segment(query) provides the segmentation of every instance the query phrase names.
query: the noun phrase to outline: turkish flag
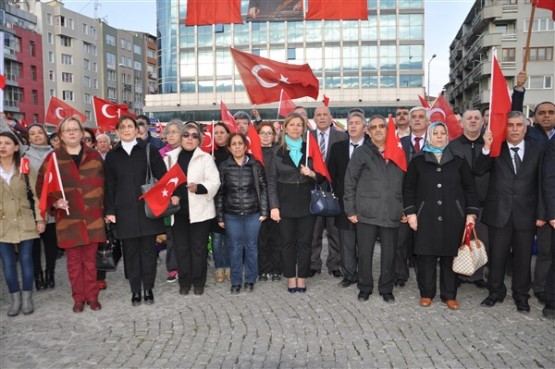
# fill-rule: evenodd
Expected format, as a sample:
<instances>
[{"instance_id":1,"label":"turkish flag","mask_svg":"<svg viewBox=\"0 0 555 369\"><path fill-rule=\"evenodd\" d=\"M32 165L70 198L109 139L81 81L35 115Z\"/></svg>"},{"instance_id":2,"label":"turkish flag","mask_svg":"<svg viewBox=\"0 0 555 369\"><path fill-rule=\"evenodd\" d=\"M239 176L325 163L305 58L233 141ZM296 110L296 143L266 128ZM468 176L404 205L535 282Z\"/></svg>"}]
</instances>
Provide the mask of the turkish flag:
<instances>
[{"instance_id":1,"label":"turkish flag","mask_svg":"<svg viewBox=\"0 0 555 369\"><path fill-rule=\"evenodd\" d=\"M462 135L463 131L458 119L452 110L449 104L442 93L436 100L433 106L429 110L428 114L432 123L438 121L446 123L449 133L449 140L451 141Z\"/></svg>"},{"instance_id":2,"label":"turkish flag","mask_svg":"<svg viewBox=\"0 0 555 369\"><path fill-rule=\"evenodd\" d=\"M323 98L323 102L326 107L329 107L330 98L328 97L324 94Z\"/></svg>"},{"instance_id":3,"label":"turkish flag","mask_svg":"<svg viewBox=\"0 0 555 369\"><path fill-rule=\"evenodd\" d=\"M58 126L62 120L68 117L74 116L79 119L81 123L85 122L87 120L86 116L63 101L55 97L51 97L49 103L45 119L46 122Z\"/></svg>"},{"instance_id":4,"label":"turkish flag","mask_svg":"<svg viewBox=\"0 0 555 369\"><path fill-rule=\"evenodd\" d=\"M179 185L186 183L187 179L179 164L175 164L166 173L149 191L139 197L139 199L144 199L155 216L159 216L161 214L168 208L172 194Z\"/></svg>"},{"instance_id":5,"label":"turkish flag","mask_svg":"<svg viewBox=\"0 0 555 369\"><path fill-rule=\"evenodd\" d=\"M187 0L187 12L185 22L186 26L219 24L243 23L241 15L241 0Z\"/></svg>"},{"instance_id":6,"label":"turkish flag","mask_svg":"<svg viewBox=\"0 0 555 369\"><path fill-rule=\"evenodd\" d=\"M29 174L30 172L30 162L28 158L27 157L23 157L20 161L20 173L23 174Z\"/></svg>"},{"instance_id":7,"label":"turkish flag","mask_svg":"<svg viewBox=\"0 0 555 369\"><path fill-rule=\"evenodd\" d=\"M96 121L97 125L102 128L106 131L115 131L118 118L124 115L129 115L135 118L135 115L130 113L127 105L123 104L116 104L106 100L101 99L95 96L93 98L93 103Z\"/></svg>"},{"instance_id":8,"label":"turkish flag","mask_svg":"<svg viewBox=\"0 0 555 369\"><path fill-rule=\"evenodd\" d=\"M6 82L6 77L2 74L0 74L0 89L4 89Z\"/></svg>"},{"instance_id":9,"label":"turkish flag","mask_svg":"<svg viewBox=\"0 0 555 369\"><path fill-rule=\"evenodd\" d=\"M549 10L552 12L552 18L555 22L555 0L532 0L532 4L539 8L541 8Z\"/></svg>"},{"instance_id":10,"label":"turkish flag","mask_svg":"<svg viewBox=\"0 0 555 369\"><path fill-rule=\"evenodd\" d=\"M234 133L238 131L238 128L236 124L235 120L233 116L230 112L225 104L221 100L220 105L221 103L221 119L223 123L227 125L227 126L230 130L231 133Z\"/></svg>"},{"instance_id":11,"label":"turkish flag","mask_svg":"<svg viewBox=\"0 0 555 369\"><path fill-rule=\"evenodd\" d=\"M512 106L507 84L494 52L493 51L492 72L491 97L489 108L490 112L489 124L488 129L493 133L493 140L490 151L490 157L498 157L501 152L501 147L506 138L507 120L507 115L511 110Z\"/></svg>"},{"instance_id":12,"label":"turkish flag","mask_svg":"<svg viewBox=\"0 0 555 369\"><path fill-rule=\"evenodd\" d=\"M287 117L286 116L294 111L296 105L295 104L283 89L281 92L280 102L278 110L278 114L283 117Z\"/></svg>"},{"instance_id":13,"label":"turkish flag","mask_svg":"<svg viewBox=\"0 0 555 369\"><path fill-rule=\"evenodd\" d=\"M213 133L214 121L209 125L207 125L203 133L203 139L201 149L202 150L207 153L213 155L214 147L214 140Z\"/></svg>"},{"instance_id":14,"label":"turkish flag","mask_svg":"<svg viewBox=\"0 0 555 369\"><path fill-rule=\"evenodd\" d=\"M247 132L248 146L248 150L253 156L257 160L264 165L262 150L260 138L253 124L249 124L249 127Z\"/></svg>"},{"instance_id":15,"label":"turkish flag","mask_svg":"<svg viewBox=\"0 0 555 369\"><path fill-rule=\"evenodd\" d=\"M327 168L327 166L323 158L317 141L315 137L311 133L307 128L307 137L308 135L307 145L308 157L312 158L313 166L314 171L318 173L327 178L327 180L331 182L331 177Z\"/></svg>"},{"instance_id":16,"label":"turkish flag","mask_svg":"<svg viewBox=\"0 0 555 369\"><path fill-rule=\"evenodd\" d=\"M48 159L48 160L44 174L42 177L42 186L40 187L40 183L41 182L37 183L37 188L41 188L39 203L40 214L44 221L47 219L46 212L51 207L53 202L50 204L48 199L50 194L57 192L62 192L63 187L60 176L55 152L53 152Z\"/></svg>"},{"instance_id":17,"label":"turkish flag","mask_svg":"<svg viewBox=\"0 0 555 369\"><path fill-rule=\"evenodd\" d=\"M368 6L366 0L337 0L333 1L327 0L308 0L308 10L305 17L306 20L368 20Z\"/></svg>"},{"instance_id":18,"label":"turkish flag","mask_svg":"<svg viewBox=\"0 0 555 369\"><path fill-rule=\"evenodd\" d=\"M264 58L230 48L233 57L248 95L253 104L262 104L280 101L281 90L284 90L290 98L294 99L307 96L317 99L319 90L319 83L308 64L298 65L283 63Z\"/></svg>"},{"instance_id":19,"label":"turkish flag","mask_svg":"<svg viewBox=\"0 0 555 369\"><path fill-rule=\"evenodd\" d=\"M407 173L407 162L406 157L399 138L397 135L395 125L393 119L391 115L389 115L388 125L385 144L384 155L384 159L393 161L400 169Z\"/></svg>"},{"instance_id":20,"label":"turkish flag","mask_svg":"<svg viewBox=\"0 0 555 369\"><path fill-rule=\"evenodd\" d=\"M429 109L430 107L428 101L420 95L418 95L418 97L421 103L421 106L426 108Z\"/></svg>"}]
</instances>

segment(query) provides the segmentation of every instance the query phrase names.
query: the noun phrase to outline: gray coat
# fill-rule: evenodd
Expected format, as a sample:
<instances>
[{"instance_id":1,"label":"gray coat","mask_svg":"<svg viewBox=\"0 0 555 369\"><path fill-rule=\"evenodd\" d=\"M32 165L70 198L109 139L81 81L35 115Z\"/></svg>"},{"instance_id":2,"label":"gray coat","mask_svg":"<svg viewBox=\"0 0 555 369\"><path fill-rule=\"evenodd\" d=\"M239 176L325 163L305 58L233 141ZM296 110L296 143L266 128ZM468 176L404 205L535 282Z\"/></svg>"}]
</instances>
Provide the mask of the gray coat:
<instances>
[{"instance_id":1,"label":"gray coat","mask_svg":"<svg viewBox=\"0 0 555 369\"><path fill-rule=\"evenodd\" d=\"M399 227L401 218L403 214L402 191L404 172L394 163L390 161L386 163L376 146L368 140L361 147L354 151L346 171L344 187L344 205L347 216L358 215L358 222L384 227Z\"/></svg>"}]
</instances>

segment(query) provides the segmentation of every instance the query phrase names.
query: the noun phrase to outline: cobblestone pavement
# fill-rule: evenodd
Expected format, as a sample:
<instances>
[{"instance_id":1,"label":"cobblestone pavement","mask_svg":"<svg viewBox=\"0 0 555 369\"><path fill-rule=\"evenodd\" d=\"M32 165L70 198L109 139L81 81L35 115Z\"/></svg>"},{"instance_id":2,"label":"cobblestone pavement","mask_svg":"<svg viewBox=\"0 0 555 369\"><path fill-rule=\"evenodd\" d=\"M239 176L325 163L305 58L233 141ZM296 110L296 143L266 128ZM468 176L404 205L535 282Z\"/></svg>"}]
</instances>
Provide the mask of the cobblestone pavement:
<instances>
[{"instance_id":1,"label":"cobblestone pavement","mask_svg":"<svg viewBox=\"0 0 555 369\"><path fill-rule=\"evenodd\" d=\"M308 280L308 293L291 295L286 291L286 281L257 283L254 292L230 296L229 283L215 284L211 267L205 295L179 296L177 283L167 283L164 262L159 263L154 305L131 307L129 288L120 265L118 271L107 274L108 289L101 292L102 311L94 312L87 307L83 313L73 314L71 296L64 259L59 259L56 273L57 287L53 290L35 292L35 313L28 316L6 317L9 298L4 279L0 280L1 292L0 320L1 324L0 368L357 368L555 368L555 322L542 318L541 306L535 298L530 298L531 312L526 315L518 313L510 297L492 309L478 306L488 292L464 283L459 290L458 297L461 307L460 311L450 311L437 297L430 308L420 308L416 283L413 274L405 288L395 288L396 303L386 304L375 291L368 302L358 302L356 286L342 288L338 286L338 280L325 273ZM375 273L377 277L379 259L375 257Z\"/></svg>"}]
</instances>

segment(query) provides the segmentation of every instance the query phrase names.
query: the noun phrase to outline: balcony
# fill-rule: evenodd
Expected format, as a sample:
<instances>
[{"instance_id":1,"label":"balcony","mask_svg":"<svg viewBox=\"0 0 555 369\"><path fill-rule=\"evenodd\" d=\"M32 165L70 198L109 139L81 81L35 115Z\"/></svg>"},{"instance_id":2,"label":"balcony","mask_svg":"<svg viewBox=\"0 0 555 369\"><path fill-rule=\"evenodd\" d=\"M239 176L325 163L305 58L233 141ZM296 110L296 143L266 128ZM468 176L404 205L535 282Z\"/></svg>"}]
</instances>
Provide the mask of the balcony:
<instances>
[{"instance_id":1,"label":"balcony","mask_svg":"<svg viewBox=\"0 0 555 369\"><path fill-rule=\"evenodd\" d=\"M502 38L502 34L498 33L491 33L489 34L485 34L482 38L481 46L488 49L492 47L497 47L501 45Z\"/></svg>"}]
</instances>

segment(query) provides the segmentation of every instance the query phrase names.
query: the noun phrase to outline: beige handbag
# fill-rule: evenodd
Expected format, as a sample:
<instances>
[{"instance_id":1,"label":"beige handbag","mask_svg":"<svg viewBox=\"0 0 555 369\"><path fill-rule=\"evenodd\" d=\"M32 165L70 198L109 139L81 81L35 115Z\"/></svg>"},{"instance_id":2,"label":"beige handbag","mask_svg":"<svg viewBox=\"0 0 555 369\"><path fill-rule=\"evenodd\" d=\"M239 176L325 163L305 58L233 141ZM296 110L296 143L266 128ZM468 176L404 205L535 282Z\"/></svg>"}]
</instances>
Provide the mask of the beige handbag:
<instances>
[{"instance_id":1,"label":"beige handbag","mask_svg":"<svg viewBox=\"0 0 555 369\"><path fill-rule=\"evenodd\" d=\"M455 273L467 276L472 276L478 269L486 264L488 260L487 253L483 242L477 238L476 231L473 224L470 224L465 227L465 231L463 235L462 244L458 251L458 255L453 259L453 270ZM471 232L474 236L475 239L471 240Z\"/></svg>"}]
</instances>

